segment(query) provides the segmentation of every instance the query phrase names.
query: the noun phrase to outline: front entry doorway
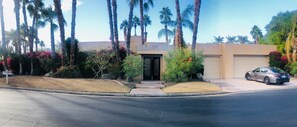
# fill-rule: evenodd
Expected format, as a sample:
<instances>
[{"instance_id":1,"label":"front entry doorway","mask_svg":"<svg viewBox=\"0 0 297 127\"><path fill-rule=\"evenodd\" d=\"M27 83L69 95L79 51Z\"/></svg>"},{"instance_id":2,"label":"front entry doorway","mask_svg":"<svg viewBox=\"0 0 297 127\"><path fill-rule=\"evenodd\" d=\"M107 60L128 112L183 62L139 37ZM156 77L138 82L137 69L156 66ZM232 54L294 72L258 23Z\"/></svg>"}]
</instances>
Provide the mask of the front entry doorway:
<instances>
[{"instance_id":1,"label":"front entry doorway","mask_svg":"<svg viewBox=\"0 0 297 127\"><path fill-rule=\"evenodd\" d=\"M144 66L143 75L143 80L160 80L160 61L161 55L143 55Z\"/></svg>"}]
</instances>

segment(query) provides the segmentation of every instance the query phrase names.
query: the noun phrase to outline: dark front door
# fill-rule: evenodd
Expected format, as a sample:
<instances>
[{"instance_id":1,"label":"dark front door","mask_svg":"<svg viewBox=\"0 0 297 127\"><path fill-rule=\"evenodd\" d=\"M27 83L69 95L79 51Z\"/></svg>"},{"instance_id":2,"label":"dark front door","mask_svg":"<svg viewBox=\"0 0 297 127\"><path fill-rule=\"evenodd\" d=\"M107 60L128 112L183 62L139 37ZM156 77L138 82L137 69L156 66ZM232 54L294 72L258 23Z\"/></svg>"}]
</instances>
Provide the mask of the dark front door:
<instances>
[{"instance_id":1,"label":"dark front door","mask_svg":"<svg viewBox=\"0 0 297 127\"><path fill-rule=\"evenodd\" d=\"M144 72L143 76L144 80L160 80L160 57L147 56L142 58L144 58L144 69L143 73Z\"/></svg>"}]
</instances>

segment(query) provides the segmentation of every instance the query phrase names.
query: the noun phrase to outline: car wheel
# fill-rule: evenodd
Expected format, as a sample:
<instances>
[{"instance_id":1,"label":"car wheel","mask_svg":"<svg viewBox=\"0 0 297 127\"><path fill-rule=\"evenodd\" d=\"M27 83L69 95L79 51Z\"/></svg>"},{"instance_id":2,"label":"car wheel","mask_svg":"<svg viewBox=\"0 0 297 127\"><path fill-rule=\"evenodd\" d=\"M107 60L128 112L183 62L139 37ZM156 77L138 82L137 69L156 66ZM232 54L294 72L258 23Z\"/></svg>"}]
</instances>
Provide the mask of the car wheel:
<instances>
[{"instance_id":1,"label":"car wheel","mask_svg":"<svg viewBox=\"0 0 297 127\"><path fill-rule=\"evenodd\" d=\"M246 74L245 78L247 79L245 80L251 80L251 78L250 74Z\"/></svg>"},{"instance_id":2,"label":"car wheel","mask_svg":"<svg viewBox=\"0 0 297 127\"><path fill-rule=\"evenodd\" d=\"M269 77L265 77L264 79L264 83L268 85L270 84L270 80Z\"/></svg>"}]
</instances>

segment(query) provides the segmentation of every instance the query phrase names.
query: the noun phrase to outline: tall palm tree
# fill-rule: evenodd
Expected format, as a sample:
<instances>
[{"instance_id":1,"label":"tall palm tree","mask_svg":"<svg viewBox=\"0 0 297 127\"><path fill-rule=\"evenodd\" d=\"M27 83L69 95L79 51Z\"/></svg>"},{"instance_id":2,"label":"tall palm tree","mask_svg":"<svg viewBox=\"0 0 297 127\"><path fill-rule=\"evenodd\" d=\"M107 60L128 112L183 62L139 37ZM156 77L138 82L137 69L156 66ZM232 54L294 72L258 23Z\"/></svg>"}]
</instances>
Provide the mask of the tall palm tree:
<instances>
[{"instance_id":1,"label":"tall palm tree","mask_svg":"<svg viewBox=\"0 0 297 127\"><path fill-rule=\"evenodd\" d=\"M201 0L195 0L195 4L194 17L194 23L193 30L192 45L192 52L195 52L196 47L196 43L198 30L199 16L200 14Z\"/></svg>"},{"instance_id":2,"label":"tall palm tree","mask_svg":"<svg viewBox=\"0 0 297 127\"><path fill-rule=\"evenodd\" d=\"M214 43L218 44L222 44L224 40L224 37L218 36L219 37L214 36Z\"/></svg>"},{"instance_id":3,"label":"tall palm tree","mask_svg":"<svg viewBox=\"0 0 297 127\"><path fill-rule=\"evenodd\" d=\"M3 0L0 0L0 10L1 24L1 28L2 42L3 53L4 61L4 69L6 70L8 69L7 64L7 53L6 46L5 31L5 25L4 20L3 7L2 2L3 4Z\"/></svg>"},{"instance_id":4,"label":"tall palm tree","mask_svg":"<svg viewBox=\"0 0 297 127\"><path fill-rule=\"evenodd\" d=\"M241 43L239 44L244 44L249 43L249 41L247 36L237 36L237 42Z\"/></svg>"},{"instance_id":5,"label":"tall palm tree","mask_svg":"<svg viewBox=\"0 0 297 127\"><path fill-rule=\"evenodd\" d=\"M26 10L27 4L30 2L27 0L22 0L22 11L23 15L24 25L23 27L25 31L24 30L25 36L25 37L29 37L28 20L27 22L27 8Z\"/></svg>"},{"instance_id":6,"label":"tall palm tree","mask_svg":"<svg viewBox=\"0 0 297 127\"><path fill-rule=\"evenodd\" d=\"M141 40L143 45L145 41L144 24L144 11L148 12L147 11L149 10L149 6L153 6L152 7L154 6L153 0L145 0L145 3L143 0L139 0L140 8L140 19L141 35Z\"/></svg>"},{"instance_id":7,"label":"tall palm tree","mask_svg":"<svg viewBox=\"0 0 297 127\"><path fill-rule=\"evenodd\" d=\"M132 20L135 34L133 35L136 36L137 36L136 31L137 26L141 25L140 24L140 19L136 16L134 16Z\"/></svg>"},{"instance_id":8,"label":"tall palm tree","mask_svg":"<svg viewBox=\"0 0 297 127\"><path fill-rule=\"evenodd\" d=\"M125 40L127 39L127 32L128 24L129 24L127 20L123 20L123 21L120 26L120 29L123 29L123 32Z\"/></svg>"},{"instance_id":9,"label":"tall palm tree","mask_svg":"<svg viewBox=\"0 0 297 127\"><path fill-rule=\"evenodd\" d=\"M180 7L179 0L175 0L176 9L177 19L177 25L175 35L174 43L177 48L181 48L185 46L183 39L183 35L182 24L182 19L180 11Z\"/></svg>"},{"instance_id":10,"label":"tall palm tree","mask_svg":"<svg viewBox=\"0 0 297 127\"><path fill-rule=\"evenodd\" d=\"M144 31L145 37L144 38L146 43L147 39L147 26L152 24L150 23L153 21L151 21L149 16L145 14L144 17Z\"/></svg>"},{"instance_id":11,"label":"tall palm tree","mask_svg":"<svg viewBox=\"0 0 297 127\"><path fill-rule=\"evenodd\" d=\"M73 65L75 64L75 56L74 58L75 52L75 33L76 17L76 10L77 0L72 0L72 15L71 30L71 47L70 64Z\"/></svg>"},{"instance_id":12,"label":"tall palm tree","mask_svg":"<svg viewBox=\"0 0 297 127\"><path fill-rule=\"evenodd\" d=\"M16 28L17 44L17 49L19 50L17 50L19 57L21 54L21 42L20 27L20 0L14 0L14 2L15 8L14 8L16 19ZM21 71L23 71L22 66L22 60L20 56L19 59L19 73L20 75L24 72Z\"/></svg>"},{"instance_id":13,"label":"tall palm tree","mask_svg":"<svg viewBox=\"0 0 297 127\"><path fill-rule=\"evenodd\" d=\"M44 4L42 0L36 0L32 1L29 1L29 4L27 8L31 17L33 17L32 20L32 24L29 34L29 43L30 53L33 54L33 44L34 38L36 41L36 37L38 37L38 34L37 36L35 35L37 32L36 33L37 28L37 24L36 23L40 17L40 11L44 8ZM33 58L31 58L31 75L32 75L34 70L33 63Z\"/></svg>"},{"instance_id":14,"label":"tall palm tree","mask_svg":"<svg viewBox=\"0 0 297 127\"><path fill-rule=\"evenodd\" d=\"M108 15L109 19L110 34L110 38L112 46L112 50L115 51L116 51L116 49L114 39L114 35L113 20L112 13L111 4L111 0L107 0Z\"/></svg>"},{"instance_id":15,"label":"tall palm tree","mask_svg":"<svg viewBox=\"0 0 297 127\"><path fill-rule=\"evenodd\" d=\"M169 34L172 35L173 35L173 32L172 31L168 29L168 25L172 24L173 21L171 20L171 16L173 16L170 9L168 8L170 7L163 7L161 11L158 13L160 13L160 17L159 17L161 21L161 24L165 25L163 26L165 27L158 32L158 36L159 38L163 35L165 35L166 42L167 44L169 43L169 39L168 38Z\"/></svg>"},{"instance_id":16,"label":"tall palm tree","mask_svg":"<svg viewBox=\"0 0 297 127\"><path fill-rule=\"evenodd\" d=\"M62 65L64 65L64 63L67 63L67 53L65 49L66 49L65 36L65 32L64 25L66 22L64 18L61 6L61 0L54 0L55 10L55 11L57 15L59 27L60 33L61 48L63 57L62 58Z\"/></svg>"},{"instance_id":17,"label":"tall palm tree","mask_svg":"<svg viewBox=\"0 0 297 127\"><path fill-rule=\"evenodd\" d=\"M118 28L117 13L117 0L112 0L113 14L113 21L114 29L113 27L114 31L114 38L116 50L117 52L119 49L119 43Z\"/></svg>"},{"instance_id":18,"label":"tall palm tree","mask_svg":"<svg viewBox=\"0 0 297 127\"><path fill-rule=\"evenodd\" d=\"M250 33L255 41L255 44L259 44L259 40L262 36L263 38L263 35L260 28L258 26L254 25L251 31L250 32Z\"/></svg>"},{"instance_id":19,"label":"tall palm tree","mask_svg":"<svg viewBox=\"0 0 297 127\"><path fill-rule=\"evenodd\" d=\"M129 56L130 52L130 46L131 32L132 24L133 12L136 1L137 0L128 0L129 6L129 10L128 23L127 38L126 43L127 49L127 53Z\"/></svg>"},{"instance_id":20,"label":"tall palm tree","mask_svg":"<svg viewBox=\"0 0 297 127\"><path fill-rule=\"evenodd\" d=\"M227 36L226 39L227 39L227 43L235 43L236 41L236 36Z\"/></svg>"},{"instance_id":21,"label":"tall palm tree","mask_svg":"<svg viewBox=\"0 0 297 127\"><path fill-rule=\"evenodd\" d=\"M51 8L53 7L49 7L42 10L43 11L42 16L44 20L44 23L49 23L50 27L50 32L51 48L51 56L52 58L56 58L55 45L55 40L54 36L55 38L54 33L56 29L57 31L58 25L54 23L57 18L57 13Z\"/></svg>"}]
</instances>

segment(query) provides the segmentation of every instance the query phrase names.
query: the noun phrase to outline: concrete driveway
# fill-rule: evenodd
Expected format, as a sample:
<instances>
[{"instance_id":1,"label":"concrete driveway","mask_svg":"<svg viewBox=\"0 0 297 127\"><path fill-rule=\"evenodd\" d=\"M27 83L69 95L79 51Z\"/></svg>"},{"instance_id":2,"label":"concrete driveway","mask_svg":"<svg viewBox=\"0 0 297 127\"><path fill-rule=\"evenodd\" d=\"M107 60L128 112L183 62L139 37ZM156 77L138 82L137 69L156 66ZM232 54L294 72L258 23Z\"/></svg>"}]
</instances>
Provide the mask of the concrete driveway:
<instances>
[{"instance_id":1,"label":"concrete driveway","mask_svg":"<svg viewBox=\"0 0 297 127\"><path fill-rule=\"evenodd\" d=\"M243 78L241 79L226 79L214 80L210 80L210 82L221 87L222 90L226 92L244 92L255 91L270 90L281 89L285 89L295 87L297 87L297 79L295 78L291 78L291 81L282 85L275 84L267 85L265 83L254 81L247 81L247 80Z\"/></svg>"}]
</instances>

